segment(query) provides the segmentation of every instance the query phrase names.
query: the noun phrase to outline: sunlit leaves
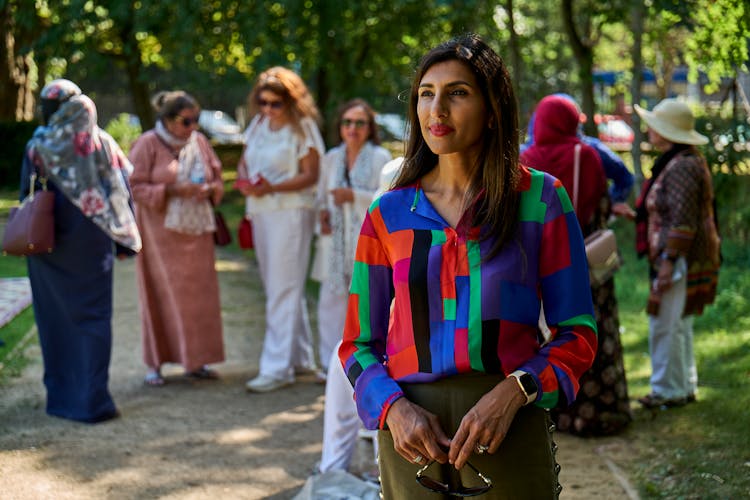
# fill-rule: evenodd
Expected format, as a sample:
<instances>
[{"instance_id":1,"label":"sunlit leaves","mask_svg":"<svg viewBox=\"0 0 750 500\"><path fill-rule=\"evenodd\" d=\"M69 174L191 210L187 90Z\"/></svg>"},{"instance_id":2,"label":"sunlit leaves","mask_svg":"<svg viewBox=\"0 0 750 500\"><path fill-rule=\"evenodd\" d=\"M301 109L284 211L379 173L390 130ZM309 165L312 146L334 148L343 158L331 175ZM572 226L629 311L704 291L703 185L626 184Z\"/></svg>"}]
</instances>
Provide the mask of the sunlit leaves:
<instances>
[{"instance_id":1,"label":"sunlit leaves","mask_svg":"<svg viewBox=\"0 0 750 500\"><path fill-rule=\"evenodd\" d=\"M750 38L750 6L742 0L701 0L693 14L696 24L694 32L687 42L687 59L690 63L691 79L696 79L698 70L704 70L709 80L706 91L716 91L722 76L733 76L738 69L747 64L749 58L748 45Z\"/></svg>"}]
</instances>

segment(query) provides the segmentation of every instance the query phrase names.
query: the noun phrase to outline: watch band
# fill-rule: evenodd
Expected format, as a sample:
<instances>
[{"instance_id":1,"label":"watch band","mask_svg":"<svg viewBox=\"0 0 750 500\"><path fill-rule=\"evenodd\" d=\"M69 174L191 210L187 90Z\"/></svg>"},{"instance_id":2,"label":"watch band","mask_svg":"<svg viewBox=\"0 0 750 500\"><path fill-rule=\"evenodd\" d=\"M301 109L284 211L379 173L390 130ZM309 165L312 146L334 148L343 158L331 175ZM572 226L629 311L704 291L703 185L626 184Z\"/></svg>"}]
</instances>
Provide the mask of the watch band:
<instances>
[{"instance_id":1,"label":"watch band","mask_svg":"<svg viewBox=\"0 0 750 500\"><path fill-rule=\"evenodd\" d=\"M527 399L525 404L529 404L536 400L538 389L537 385L532 376L528 373L521 370L516 370L508 376L514 378L519 387Z\"/></svg>"}]
</instances>

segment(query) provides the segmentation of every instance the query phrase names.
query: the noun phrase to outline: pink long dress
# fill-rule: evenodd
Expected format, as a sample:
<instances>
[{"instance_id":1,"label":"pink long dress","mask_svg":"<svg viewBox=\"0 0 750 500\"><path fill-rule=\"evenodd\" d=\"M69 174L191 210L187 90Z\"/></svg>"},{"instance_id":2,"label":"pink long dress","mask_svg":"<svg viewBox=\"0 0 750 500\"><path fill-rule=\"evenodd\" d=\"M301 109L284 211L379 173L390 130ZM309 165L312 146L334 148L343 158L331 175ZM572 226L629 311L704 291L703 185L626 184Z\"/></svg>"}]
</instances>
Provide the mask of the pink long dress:
<instances>
[{"instance_id":1,"label":"pink long dress","mask_svg":"<svg viewBox=\"0 0 750 500\"><path fill-rule=\"evenodd\" d=\"M136 218L143 240L143 248L136 261L136 267L140 304L144 363L153 370L165 363L179 363L188 371L194 371L205 365L224 361L224 353L218 281L214 263L214 248L213 233L208 232L197 235L184 234L166 229L164 223L167 204L166 185L175 182L178 164L170 150L159 140L154 131L147 131L133 145L129 157L135 168L130 180L136 207ZM206 179L210 180L221 175L221 163L205 137L199 134L199 145L207 168ZM215 193L213 201L217 205L223 193Z\"/></svg>"}]
</instances>

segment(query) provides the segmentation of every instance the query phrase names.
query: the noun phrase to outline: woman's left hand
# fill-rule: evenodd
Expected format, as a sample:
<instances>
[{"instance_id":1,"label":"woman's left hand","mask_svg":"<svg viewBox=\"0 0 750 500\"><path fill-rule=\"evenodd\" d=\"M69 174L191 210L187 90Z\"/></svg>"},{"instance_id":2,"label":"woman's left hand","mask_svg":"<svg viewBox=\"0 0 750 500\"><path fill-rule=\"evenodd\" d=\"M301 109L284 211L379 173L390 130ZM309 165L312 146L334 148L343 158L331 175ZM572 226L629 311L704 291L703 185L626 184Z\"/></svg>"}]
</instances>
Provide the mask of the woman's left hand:
<instances>
[{"instance_id":1,"label":"woman's left hand","mask_svg":"<svg viewBox=\"0 0 750 500\"><path fill-rule=\"evenodd\" d=\"M517 412L526 402L526 398L513 378L508 377L495 386L491 391L486 394L471 408L463 418L456 433L451 442L449 453L449 462L453 464L456 469L461 469L472 453L477 453L477 445L488 447L487 452L491 454L496 452L506 435Z\"/></svg>"},{"instance_id":2,"label":"woman's left hand","mask_svg":"<svg viewBox=\"0 0 750 500\"><path fill-rule=\"evenodd\" d=\"M674 269L674 265L673 262L667 259L662 259L654 285L655 291L662 293L668 291L672 286L672 277Z\"/></svg>"},{"instance_id":3,"label":"woman's left hand","mask_svg":"<svg viewBox=\"0 0 750 500\"><path fill-rule=\"evenodd\" d=\"M352 188L335 188L330 190L330 192L333 198L333 201L336 206L340 206L346 203L350 203L354 201L354 196Z\"/></svg>"},{"instance_id":4,"label":"woman's left hand","mask_svg":"<svg viewBox=\"0 0 750 500\"><path fill-rule=\"evenodd\" d=\"M262 197L269 194L273 192L273 187L269 181L263 177L260 177L249 189L249 195L257 197Z\"/></svg>"}]
</instances>

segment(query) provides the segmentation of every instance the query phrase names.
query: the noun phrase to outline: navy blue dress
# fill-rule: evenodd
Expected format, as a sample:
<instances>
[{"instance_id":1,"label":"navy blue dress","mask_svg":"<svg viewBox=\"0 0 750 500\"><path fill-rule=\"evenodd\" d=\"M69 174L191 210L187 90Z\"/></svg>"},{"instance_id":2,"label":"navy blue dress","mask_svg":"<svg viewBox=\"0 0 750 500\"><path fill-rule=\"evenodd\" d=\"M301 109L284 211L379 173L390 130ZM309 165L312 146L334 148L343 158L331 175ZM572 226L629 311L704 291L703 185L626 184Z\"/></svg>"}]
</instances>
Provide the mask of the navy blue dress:
<instances>
[{"instance_id":1,"label":"navy blue dress","mask_svg":"<svg viewBox=\"0 0 750 500\"><path fill-rule=\"evenodd\" d=\"M112 341L111 333L113 270L113 243L109 236L79 211L50 181L47 187L55 192L55 247L52 253L27 257L28 272L32 289L34 313L39 335L44 364L44 382L47 392L46 413L62 418L91 423L107 420L118 414L108 388L109 369ZM25 155L22 171L21 194L27 193L32 164Z\"/></svg>"}]
</instances>

